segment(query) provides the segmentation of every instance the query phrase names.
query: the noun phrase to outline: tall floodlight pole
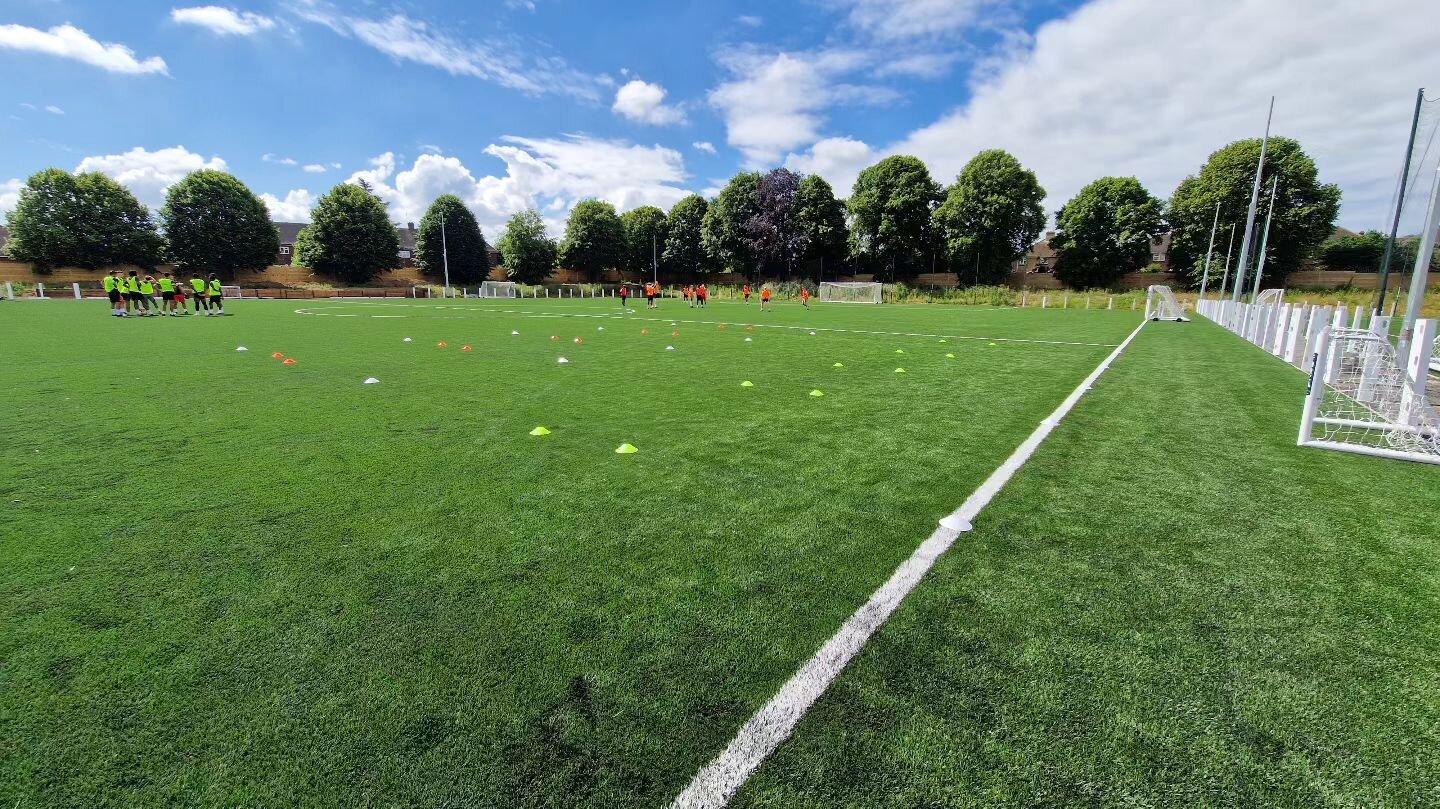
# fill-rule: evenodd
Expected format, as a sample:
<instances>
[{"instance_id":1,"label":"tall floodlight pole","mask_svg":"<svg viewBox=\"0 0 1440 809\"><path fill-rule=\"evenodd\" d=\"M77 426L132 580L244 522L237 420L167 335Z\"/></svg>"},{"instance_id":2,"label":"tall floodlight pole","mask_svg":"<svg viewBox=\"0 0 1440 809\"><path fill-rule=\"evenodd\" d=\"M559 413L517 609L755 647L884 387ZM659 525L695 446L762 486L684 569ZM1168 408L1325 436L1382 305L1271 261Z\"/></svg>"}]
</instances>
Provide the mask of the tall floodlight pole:
<instances>
[{"instance_id":1,"label":"tall floodlight pole","mask_svg":"<svg viewBox=\"0 0 1440 809\"><path fill-rule=\"evenodd\" d=\"M439 211L442 234L442 261L444 269L445 291L445 297L450 298L451 294L448 267L448 244L446 236L444 213L443 209Z\"/></svg>"},{"instance_id":2,"label":"tall floodlight pole","mask_svg":"<svg viewBox=\"0 0 1440 809\"><path fill-rule=\"evenodd\" d=\"M1440 227L1440 170L1437 170L1431 193L1424 226L1416 255L1402 328L1397 349L1397 356L1403 364L1407 362L1410 354L1410 345L1413 339L1416 322L1419 317L1426 290L1430 266L1437 239L1437 231Z\"/></svg>"},{"instance_id":3,"label":"tall floodlight pole","mask_svg":"<svg viewBox=\"0 0 1440 809\"><path fill-rule=\"evenodd\" d=\"M1222 280L1222 285L1218 300L1224 299L1233 249L1235 230L1235 225L1232 224L1230 230L1229 243L1227 247L1227 251Z\"/></svg>"},{"instance_id":4,"label":"tall floodlight pole","mask_svg":"<svg viewBox=\"0 0 1440 809\"><path fill-rule=\"evenodd\" d=\"M652 273L654 282L658 287L658 266L656 242L656 235L652 230Z\"/></svg>"},{"instance_id":5,"label":"tall floodlight pole","mask_svg":"<svg viewBox=\"0 0 1440 809\"><path fill-rule=\"evenodd\" d=\"M1209 244L1205 260L1199 297L1200 302L1204 300L1209 274L1212 255L1214 251L1214 244L1221 204L1221 201L1217 200L1216 208L1209 239Z\"/></svg>"},{"instance_id":6,"label":"tall floodlight pole","mask_svg":"<svg viewBox=\"0 0 1440 809\"><path fill-rule=\"evenodd\" d=\"M1379 280L1379 290L1374 310L1375 315L1381 315L1387 289L1391 258L1395 244L1407 186L1408 177L1424 96L1424 88L1419 88L1417 94L1410 132L1404 159L1402 172L1391 229L1384 249Z\"/></svg>"},{"instance_id":7,"label":"tall floodlight pole","mask_svg":"<svg viewBox=\"0 0 1440 809\"><path fill-rule=\"evenodd\" d=\"M1260 286L1268 248L1268 237L1270 233L1275 200L1278 189L1278 175L1272 178L1272 189L1260 247L1251 299L1252 304L1256 301L1260 292Z\"/></svg>"},{"instance_id":8,"label":"tall floodlight pole","mask_svg":"<svg viewBox=\"0 0 1440 809\"><path fill-rule=\"evenodd\" d=\"M1260 155L1252 188L1252 192L1247 212L1246 225L1237 267L1237 281L1232 291L1232 301L1238 302L1244 286L1252 236L1262 178L1268 146L1268 138L1273 117L1274 97L1272 97Z\"/></svg>"}]
</instances>

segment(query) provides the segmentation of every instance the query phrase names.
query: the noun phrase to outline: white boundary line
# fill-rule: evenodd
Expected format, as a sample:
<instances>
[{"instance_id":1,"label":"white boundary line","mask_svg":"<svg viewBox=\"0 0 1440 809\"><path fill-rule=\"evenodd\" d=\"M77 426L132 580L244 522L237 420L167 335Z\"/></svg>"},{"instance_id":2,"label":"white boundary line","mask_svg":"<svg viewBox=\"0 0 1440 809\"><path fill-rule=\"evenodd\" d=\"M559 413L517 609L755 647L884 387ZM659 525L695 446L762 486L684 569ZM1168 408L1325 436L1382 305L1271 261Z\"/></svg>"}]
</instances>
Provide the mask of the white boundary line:
<instances>
[{"instance_id":1,"label":"white boundary line","mask_svg":"<svg viewBox=\"0 0 1440 809\"><path fill-rule=\"evenodd\" d=\"M957 340L999 342L1026 344L1113 348L1116 344L1072 341L922 333L913 333L797 325L788 325L716 320L691 320L668 317L642 317L611 312L602 313L542 312L523 310L438 305L432 306L404 304L356 303L353 306L395 306L434 310L443 309L515 315L531 318L593 318L645 322L663 322L694 325L750 326L769 329L885 336L918 337ZM295 314L317 316L343 316L320 310L347 304L332 305L328 307L307 306L295 309ZM464 319L453 315L439 315L431 319ZM370 315L374 317L402 318L407 315Z\"/></svg>"},{"instance_id":2,"label":"white boundary line","mask_svg":"<svg viewBox=\"0 0 1440 809\"><path fill-rule=\"evenodd\" d=\"M671 802L671 809L718 809L726 804L758 768L790 735L802 717L960 535L971 528L971 523L1022 466L1087 391L1146 325L1144 320L1079 385L953 513L941 521L940 525L892 575L793 676L741 727L726 749L696 774L688 786Z\"/></svg>"}]
</instances>

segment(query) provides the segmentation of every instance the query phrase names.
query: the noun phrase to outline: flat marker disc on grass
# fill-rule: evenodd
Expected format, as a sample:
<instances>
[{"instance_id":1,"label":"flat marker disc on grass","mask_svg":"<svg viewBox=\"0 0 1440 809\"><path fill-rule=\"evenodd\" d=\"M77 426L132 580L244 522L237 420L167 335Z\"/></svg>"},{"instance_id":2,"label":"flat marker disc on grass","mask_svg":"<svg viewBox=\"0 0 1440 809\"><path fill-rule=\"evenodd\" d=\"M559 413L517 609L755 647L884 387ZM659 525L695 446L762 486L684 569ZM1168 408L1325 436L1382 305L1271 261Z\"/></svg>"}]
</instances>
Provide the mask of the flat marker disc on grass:
<instances>
[{"instance_id":1,"label":"flat marker disc on grass","mask_svg":"<svg viewBox=\"0 0 1440 809\"><path fill-rule=\"evenodd\" d=\"M754 386L753 382L746 380L741 383L741 387L749 388L753 388Z\"/></svg>"},{"instance_id":2,"label":"flat marker disc on grass","mask_svg":"<svg viewBox=\"0 0 1440 809\"><path fill-rule=\"evenodd\" d=\"M520 333L518 331L512 330L511 335L514 336L519 336Z\"/></svg>"},{"instance_id":3,"label":"flat marker disc on grass","mask_svg":"<svg viewBox=\"0 0 1440 809\"><path fill-rule=\"evenodd\" d=\"M559 357L557 361L558 364L567 364L570 362L564 357Z\"/></svg>"},{"instance_id":4,"label":"flat marker disc on grass","mask_svg":"<svg viewBox=\"0 0 1440 809\"><path fill-rule=\"evenodd\" d=\"M616 454L634 454L639 451L634 445L627 443L622 443L615 451Z\"/></svg>"},{"instance_id":5,"label":"flat marker disc on grass","mask_svg":"<svg viewBox=\"0 0 1440 809\"><path fill-rule=\"evenodd\" d=\"M992 346L998 346L998 343L994 342L991 342L987 345Z\"/></svg>"},{"instance_id":6,"label":"flat marker disc on grass","mask_svg":"<svg viewBox=\"0 0 1440 809\"><path fill-rule=\"evenodd\" d=\"M364 380L362 384L378 384L379 380L373 377L369 377Z\"/></svg>"},{"instance_id":7,"label":"flat marker disc on grass","mask_svg":"<svg viewBox=\"0 0 1440 809\"><path fill-rule=\"evenodd\" d=\"M948 353L944 355L947 358L952 358L952 359L956 357L956 355L952 353Z\"/></svg>"},{"instance_id":8,"label":"flat marker disc on grass","mask_svg":"<svg viewBox=\"0 0 1440 809\"><path fill-rule=\"evenodd\" d=\"M811 336L816 336L816 332L814 331L810 331L809 334Z\"/></svg>"},{"instance_id":9,"label":"flat marker disc on grass","mask_svg":"<svg viewBox=\"0 0 1440 809\"><path fill-rule=\"evenodd\" d=\"M412 342L412 338L408 337L404 337L402 341L407 343Z\"/></svg>"},{"instance_id":10,"label":"flat marker disc on grass","mask_svg":"<svg viewBox=\"0 0 1440 809\"><path fill-rule=\"evenodd\" d=\"M248 348L244 346L239 346L234 350L237 352L248 352Z\"/></svg>"},{"instance_id":11,"label":"flat marker disc on grass","mask_svg":"<svg viewBox=\"0 0 1440 809\"><path fill-rule=\"evenodd\" d=\"M747 337L743 340L748 343L753 342L752 338L748 337Z\"/></svg>"},{"instance_id":12,"label":"flat marker disc on grass","mask_svg":"<svg viewBox=\"0 0 1440 809\"><path fill-rule=\"evenodd\" d=\"M528 433L533 436L543 436L551 434L550 430L543 426L538 426Z\"/></svg>"},{"instance_id":13,"label":"flat marker disc on grass","mask_svg":"<svg viewBox=\"0 0 1440 809\"><path fill-rule=\"evenodd\" d=\"M940 339L939 342L940 344L944 344L948 343L948 340L944 339Z\"/></svg>"},{"instance_id":14,"label":"flat marker disc on grass","mask_svg":"<svg viewBox=\"0 0 1440 809\"><path fill-rule=\"evenodd\" d=\"M437 347L445 347L449 344L443 341L439 341L441 342L437 342Z\"/></svg>"},{"instance_id":15,"label":"flat marker disc on grass","mask_svg":"<svg viewBox=\"0 0 1440 809\"><path fill-rule=\"evenodd\" d=\"M282 364L287 365L296 364L296 360L292 358L287 358L282 361Z\"/></svg>"},{"instance_id":16,"label":"flat marker disc on grass","mask_svg":"<svg viewBox=\"0 0 1440 809\"><path fill-rule=\"evenodd\" d=\"M672 345L667 345L665 350L670 351L674 351L675 347Z\"/></svg>"},{"instance_id":17,"label":"flat marker disc on grass","mask_svg":"<svg viewBox=\"0 0 1440 809\"><path fill-rule=\"evenodd\" d=\"M271 356L278 359L284 358L284 354L280 352L274 352Z\"/></svg>"},{"instance_id":18,"label":"flat marker disc on grass","mask_svg":"<svg viewBox=\"0 0 1440 809\"><path fill-rule=\"evenodd\" d=\"M903 349L896 349L895 353L898 354L903 354L905 353Z\"/></svg>"},{"instance_id":19,"label":"flat marker disc on grass","mask_svg":"<svg viewBox=\"0 0 1440 809\"><path fill-rule=\"evenodd\" d=\"M842 368L844 367L843 363L837 362L832 365L832 367L837 368Z\"/></svg>"},{"instance_id":20,"label":"flat marker disc on grass","mask_svg":"<svg viewBox=\"0 0 1440 809\"><path fill-rule=\"evenodd\" d=\"M469 352L473 350L471 346L467 345L463 346L462 346L461 350L465 352Z\"/></svg>"},{"instance_id":21,"label":"flat marker disc on grass","mask_svg":"<svg viewBox=\"0 0 1440 809\"><path fill-rule=\"evenodd\" d=\"M906 373L906 369L902 367L897 367L894 372L898 374L902 374Z\"/></svg>"},{"instance_id":22,"label":"flat marker disc on grass","mask_svg":"<svg viewBox=\"0 0 1440 809\"><path fill-rule=\"evenodd\" d=\"M812 397L822 397L825 395L822 391L818 389L814 389L808 394Z\"/></svg>"}]
</instances>

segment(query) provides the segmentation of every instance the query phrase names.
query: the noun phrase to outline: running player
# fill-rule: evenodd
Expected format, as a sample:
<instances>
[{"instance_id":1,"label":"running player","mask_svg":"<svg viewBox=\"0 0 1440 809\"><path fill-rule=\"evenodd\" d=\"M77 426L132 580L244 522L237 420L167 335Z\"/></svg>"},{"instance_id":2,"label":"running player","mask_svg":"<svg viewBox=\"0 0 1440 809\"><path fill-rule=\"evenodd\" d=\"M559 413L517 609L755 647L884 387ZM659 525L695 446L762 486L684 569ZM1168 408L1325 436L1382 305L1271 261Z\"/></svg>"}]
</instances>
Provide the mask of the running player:
<instances>
[{"instance_id":1,"label":"running player","mask_svg":"<svg viewBox=\"0 0 1440 809\"><path fill-rule=\"evenodd\" d=\"M105 292L110 303L112 316L121 317L126 317L125 306L122 293L123 285L119 271L112 271L102 279Z\"/></svg>"},{"instance_id":2,"label":"running player","mask_svg":"<svg viewBox=\"0 0 1440 809\"><path fill-rule=\"evenodd\" d=\"M162 275L158 282L161 293L163 304L162 314L169 316L176 316L175 305L175 285L172 273L167 272Z\"/></svg>"},{"instance_id":3,"label":"running player","mask_svg":"<svg viewBox=\"0 0 1440 809\"><path fill-rule=\"evenodd\" d=\"M708 299L708 287L702 282L696 291L700 307L704 308Z\"/></svg>"},{"instance_id":4,"label":"running player","mask_svg":"<svg viewBox=\"0 0 1440 809\"><path fill-rule=\"evenodd\" d=\"M628 308L627 302L629 294L627 284L622 283L618 291L618 295L622 309Z\"/></svg>"},{"instance_id":5,"label":"running player","mask_svg":"<svg viewBox=\"0 0 1440 809\"><path fill-rule=\"evenodd\" d=\"M810 298L810 293L808 292L808 288L802 287L800 295L801 298L802 306L808 310L808 302Z\"/></svg>"},{"instance_id":6,"label":"running player","mask_svg":"<svg viewBox=\"0 0 1440 809\"><path fill-rule=\"evenodd\" d=\"M216 275L213 273L209 275L208 287L209 301L211 309L216 316L224 316L223 303L223 294L221 282Z\"/></svg>"},{"instance_id":7,"label":"running player","mask_svg":"<svg viewBox=\"0 0 1440 809\"><path fill-rule=\"evenodd\" d=\"M750 301L751 295L751 288L747 281L742 288L744 299L744 301L747 305Z\"/></svg>"},{"instance_id":8,"label":"running player","mask_svg":"<svg viewBox=\"0 0 1440 809\"><path fill-rule=\"evenodd\" d=\"M201 309L204 308L208 317L210 312L208 298L206 292L206 282L197 271L190 281L194 299L194 314L199 314Z\"/></svg>"}]
</instances>

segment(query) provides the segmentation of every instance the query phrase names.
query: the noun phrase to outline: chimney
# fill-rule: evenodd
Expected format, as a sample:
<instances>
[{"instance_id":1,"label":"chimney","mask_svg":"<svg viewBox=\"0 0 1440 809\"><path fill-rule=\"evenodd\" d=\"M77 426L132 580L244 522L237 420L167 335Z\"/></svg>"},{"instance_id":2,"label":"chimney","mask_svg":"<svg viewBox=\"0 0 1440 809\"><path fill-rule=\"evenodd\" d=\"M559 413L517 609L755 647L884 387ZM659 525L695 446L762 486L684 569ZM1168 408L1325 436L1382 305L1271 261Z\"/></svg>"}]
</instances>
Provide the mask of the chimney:
<instances>
[{"instance_id":1,"label":"chimney","mask_svg":"<svg viewBox=\"0 0 1440 809\"><path fill-rule=\"evenodd\" d=\"M407 230L414 232L416 228L414 222L411 222L407 223Z\"/></svg>"},{"instance_id":2,"label":"chimney","mask_svg":"<svg viewBox=\"0 0 1440 809\"><path fill-rule=\"evenodd\" d=\"M1053 239L1057 233L1055 231L1045 231L1045 237L1047 241Z\"/></svg>"}]
</instances>

